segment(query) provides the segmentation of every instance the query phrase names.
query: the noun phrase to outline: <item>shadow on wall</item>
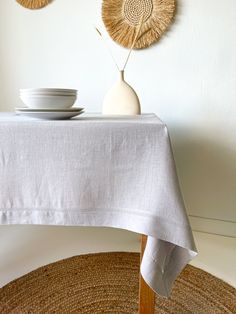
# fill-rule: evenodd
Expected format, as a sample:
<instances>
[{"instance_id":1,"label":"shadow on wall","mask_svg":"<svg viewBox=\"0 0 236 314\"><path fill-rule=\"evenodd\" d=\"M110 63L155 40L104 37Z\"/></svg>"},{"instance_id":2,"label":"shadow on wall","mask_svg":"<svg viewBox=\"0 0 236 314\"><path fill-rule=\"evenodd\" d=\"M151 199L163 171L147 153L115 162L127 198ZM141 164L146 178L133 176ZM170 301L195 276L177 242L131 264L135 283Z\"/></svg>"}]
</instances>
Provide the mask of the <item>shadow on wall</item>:
<instances>
[{"instance_id":1,"label":"shadow on wall","mask_svg":"<svg viewBox=\"0 0 236 314\"><path fill-rule=\"evenodd\" d=\"M173 130L173 147L180 181L185 201L189 214L208 218L232 221L236 221L236 213L235 209L236 205L236 150L228 147L222 143L207 139L201 136L196 136L180 131L180 129Z\"/></svg>"}]
</instances>

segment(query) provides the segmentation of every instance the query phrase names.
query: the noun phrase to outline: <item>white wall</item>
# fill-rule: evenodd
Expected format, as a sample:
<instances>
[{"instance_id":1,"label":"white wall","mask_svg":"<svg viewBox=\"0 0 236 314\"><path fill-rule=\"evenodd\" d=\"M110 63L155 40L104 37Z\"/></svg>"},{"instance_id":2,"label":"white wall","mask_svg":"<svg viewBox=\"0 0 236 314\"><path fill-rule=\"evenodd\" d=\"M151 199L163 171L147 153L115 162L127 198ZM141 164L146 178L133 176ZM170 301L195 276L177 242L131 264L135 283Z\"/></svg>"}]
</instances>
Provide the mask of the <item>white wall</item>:
<instances>
[{"instance_id":1,"label":"white wall","mask_svg":"<svg viewBox=\"0 0 236 314\"><path fill-rule=\"evenodd\" d=\"M179 0L175 23L169 31L158 44L149 49L133 53L126 74L127 79L139 94L144 112L155 112L167 123L169 127L184 197L194 228L217 233L235 235L236 207L236 78L236 0ZM116 78L116 70L100 39L94 30L94 24L101 25L100 16L100 0L54 0L50 6L38 11L31 11L25 9L13 1L0 1L0 111L10 111L20 104L18 97L18 89L24 87L47 86L79 88L79 104L85 106L88 112L101 111L101 103L104 95ZM17 248L18 237L28 238L32 233L32 229L28 228L5 227L0 229L6 243L13 242ZM114 52L120 63L124 59L126 51L115 44L111 44ZM0 260L4 257L6 262L5 246L0 246ZM50 228L38 232L46 233L50 236ZM67 232L67 238L73 237L73 233Z\"/></svg>"}]
</instances>

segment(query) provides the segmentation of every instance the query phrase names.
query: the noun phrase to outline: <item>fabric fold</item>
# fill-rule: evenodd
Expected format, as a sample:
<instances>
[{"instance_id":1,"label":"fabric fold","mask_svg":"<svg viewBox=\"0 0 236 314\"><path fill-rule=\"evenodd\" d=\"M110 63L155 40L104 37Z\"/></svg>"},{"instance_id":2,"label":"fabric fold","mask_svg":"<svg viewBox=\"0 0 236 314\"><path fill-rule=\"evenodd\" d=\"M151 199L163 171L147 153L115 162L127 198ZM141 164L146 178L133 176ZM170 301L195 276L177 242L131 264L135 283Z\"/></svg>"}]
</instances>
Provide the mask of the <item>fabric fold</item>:
<instances>
[{"instance_id":1,"label":"fabric fold","mask_svg":"<svg viewBox=\"0 0 236 314\"><path fill-rule=\"evenodd\" d=\"M152 113L135 117L125 117L81 116L70 121L41 121L18 117L13 114L0 114L0 223L4 225L13 224L24 224L109 227L125 229L147 235L148 239L141 266L141 272L145 280L154 291L166 297L170 295L173 282L184 267L197 253L191 229L180 189L168 132L166 125Z\"/></svg>"}]
</instances>

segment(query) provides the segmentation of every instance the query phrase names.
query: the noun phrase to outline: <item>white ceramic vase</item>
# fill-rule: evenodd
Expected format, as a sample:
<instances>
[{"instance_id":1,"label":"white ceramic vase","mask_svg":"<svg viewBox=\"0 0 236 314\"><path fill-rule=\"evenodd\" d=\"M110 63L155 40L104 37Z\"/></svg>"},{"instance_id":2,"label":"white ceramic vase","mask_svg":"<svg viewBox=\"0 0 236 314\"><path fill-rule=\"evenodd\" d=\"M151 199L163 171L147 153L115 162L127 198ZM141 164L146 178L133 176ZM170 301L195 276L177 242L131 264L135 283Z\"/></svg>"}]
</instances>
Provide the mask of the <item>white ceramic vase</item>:
<instances>
[{"instance_id":1,"label":"white ceramic vase","mask_svg":"<svg viewBox=\"0 0 236 314\"><path fill-rule=\"evenodd\" d=\"M103 114L110 115L139 115L141 112L140 104L139 99L136 93L132 87L128 84L126 82L124 79L124 71L120 71L119 76L118 82L116 82L114 86L109 90L105 96L103 103Z\"/></svg>"}]
</instances>

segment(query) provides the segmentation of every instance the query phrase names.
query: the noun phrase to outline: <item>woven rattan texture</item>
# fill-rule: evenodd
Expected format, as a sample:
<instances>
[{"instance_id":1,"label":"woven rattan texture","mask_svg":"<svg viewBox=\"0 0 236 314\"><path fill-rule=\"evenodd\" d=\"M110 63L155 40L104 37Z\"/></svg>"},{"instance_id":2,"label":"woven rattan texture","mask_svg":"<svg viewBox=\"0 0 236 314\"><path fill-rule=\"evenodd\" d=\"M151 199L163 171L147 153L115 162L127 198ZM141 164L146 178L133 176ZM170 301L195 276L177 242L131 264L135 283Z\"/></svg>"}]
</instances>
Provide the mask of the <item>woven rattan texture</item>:
<instances>
[{"instance_id":1,"label":"woven rattan texture","mask_svg":"<svg viewBox=\"0 0 236 314\"><path fill-rule=\"evenodd\" d=\"M77 313L98 314L105 313L120 314L124 313L131 314L136 314L138 310L139 257L138 253L99 253L73 257L40 268L8 284L0 290L0 314L40 314L55 313L60 314ZM188 265L174 284L173 292L170 299L156 297L155 313L162 314L172 313L177 314L209 314L236 313L236 290L224 282L201 270Z\"/></svg>"},{"instance_id":2,"label":"woven rattan texture","mask_svg":"<svg viewBox=\"0 0 236 314\"><path fill-rule=\"evenodd\" d=\"M138 39L134 47L135 49L145 48L157 41L167 29L173 20L176 6L175 0L103 0L102 11L102 17L106 28L112 39L121 45L127 48L131 48L133 41L138 29L140 22L142 22L142 24Z\"/></svg>"},{"instance_id":3,"label":"woven rattan texture","mask_svg":"<svg viewBox=\"0 0 236 314\"><path fill-rule=\"evenodd\" d=\"M39 9L43 7L44 7L49 4L50 0L16 0L19 4L26 8L31 9Z\"/></svg>"}]
</instances>

